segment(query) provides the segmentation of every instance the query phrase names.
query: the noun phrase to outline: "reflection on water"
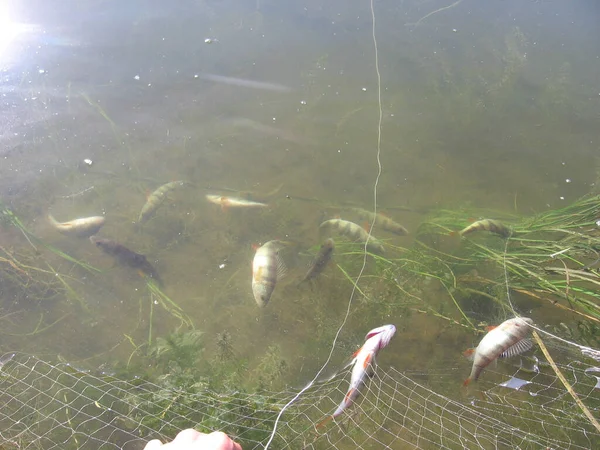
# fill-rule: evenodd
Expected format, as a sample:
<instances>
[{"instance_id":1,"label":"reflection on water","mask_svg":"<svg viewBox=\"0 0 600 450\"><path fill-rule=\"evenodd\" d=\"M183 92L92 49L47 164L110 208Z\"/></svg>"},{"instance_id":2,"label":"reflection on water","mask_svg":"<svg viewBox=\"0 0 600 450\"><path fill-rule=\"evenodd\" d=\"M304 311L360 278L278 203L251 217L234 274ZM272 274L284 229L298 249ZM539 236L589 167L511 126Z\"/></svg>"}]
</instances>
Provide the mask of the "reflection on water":
<instances>
[{"instance_id":1,"label":"reflection on water","mask_svg":"<svg viewBox=\"0 0 600 450\"><path fill-rule=\"evenodd\" d=\"M369 2L251 2L206 0L201 2L61 2L60 6L34 1L11 4L10 22L1 26L0 195L32 233L59 250L98 269L87 271L48 251L37 261L22 234L13 229L0 230L6 258L40 263L38 273L19 274L3 287L3 350L20 350L98 365L121 363L181 325L180 310L207 336L207 351L218 355L226 335L229 349L249 367L245 382L253 386L266 370L286 378L271 382L302 384L317 371L343 318L362 257L359 247L336 247L336 262L350 261L348 274L331 264L313 284L296 286L323 239L318 225L348 211L345 207L373 208L378 116L377 90ZM443 3L375 1L382 85L382 172L377 191L378 209L413 231L433 209L484 208L518 216L563 207L594 188L597 178L597 123L600 117L598 41L595 23L587 23L585 7L556 13L557 4L513 1L460 4L408 27ZM397 293L370 281L381 261L368 260L364 295L379 299L375 305L357 299L338 343L337 363L354 352L366 330L394 321L399 334L382 359L417 371L457 364L469 371L459 352L472 344L473 334L458 325L439 332L439 318L425 314L411 316L391 301ZM100 234L145 255L164 282L163 298L150 291L139 274L103 257L90 242L58 234L47 220L48 212L61 219L103 215L107 221ZM267 308L258 309L253 299L251 285L252 247L273 239L290 240L297 246L291 272L277 287ZM137 223L147 195L174 179L189 185L168 193L154 215L141 226ZM205 194L228 195L269 204L266 209L220 208L206 201ZM402 280L408 293L441 306L448 298L435 283L422 285ZM413 244L414 237L387 235L375 229L391 259ZM492 307L472 304L472 317L489 323L503 320ZM26 278L39 276L42 281L26 296L19 290ZM536 322L552 315L539 310Z\"/></svg>"}]
</instances>

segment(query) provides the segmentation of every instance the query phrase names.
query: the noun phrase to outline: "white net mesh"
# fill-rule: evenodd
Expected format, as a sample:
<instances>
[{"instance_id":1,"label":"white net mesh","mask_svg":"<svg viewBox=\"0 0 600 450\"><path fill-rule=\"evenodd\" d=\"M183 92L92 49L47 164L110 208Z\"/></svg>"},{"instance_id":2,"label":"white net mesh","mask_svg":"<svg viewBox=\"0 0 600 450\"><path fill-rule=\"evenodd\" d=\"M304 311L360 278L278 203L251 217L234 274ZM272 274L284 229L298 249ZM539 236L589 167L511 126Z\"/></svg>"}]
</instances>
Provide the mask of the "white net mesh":
<instances>
[{"instance_id":1,"label":"white net mesh","mask_svg":"<svg viewBox=\"0 0 600 450\"><path fill-rule=\"evenodd\" d=\"M316 430L314 424L332 411L347 390L348 372L343 372L324 382L317 383L287 410L279 425L272 448L524 448L558 448L589 449L600 443L600 433L586 417L548 364L540 360L529 369L519 368L512 376L489 369L480 384L481 391L458 400L456 383L451 381L459 371L461 377L465 369L449 368L443 371L407 372L379 368L367 383L355 405L336 422ZM128 449L141 448L150 437L169 437L185 426L208 430L220 428L245 444L245 448L262 448L268 438L278 411L296 392L289 391L248 394L240 392L217 393L201 386L195 394L142 380L122 381L112 377L80 371L68 364L55 364L22 354L4 355L1 376L0 436L3 448L121 448ZM584 405L597 417L600 400L598 393L600 368L581 363L557 366ZM500 384L489 380L504 380Z\"/></svg>"}]
</instances>

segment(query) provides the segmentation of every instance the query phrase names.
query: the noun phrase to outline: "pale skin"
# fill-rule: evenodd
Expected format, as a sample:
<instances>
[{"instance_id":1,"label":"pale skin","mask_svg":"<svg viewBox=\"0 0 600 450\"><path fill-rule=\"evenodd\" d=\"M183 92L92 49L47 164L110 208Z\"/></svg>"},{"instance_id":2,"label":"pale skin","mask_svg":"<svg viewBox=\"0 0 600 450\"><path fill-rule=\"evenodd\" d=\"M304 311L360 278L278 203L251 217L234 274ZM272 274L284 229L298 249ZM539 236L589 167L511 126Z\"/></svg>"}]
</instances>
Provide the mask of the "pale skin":
<instances>
[{"instance_id":1,"label":"pale skin","mask_svg":"<svg viewBox=\"0 0 600 450\"><path fill-rule=\"evenodd\" d=\"M159 440L153 440L148 442L143 450L242 450L241 446L230 438L223 432L213 432L209 434L202 433L192 429L187 429L180 432L173 441L164 444Z\"/></svg>"}]
</instances>

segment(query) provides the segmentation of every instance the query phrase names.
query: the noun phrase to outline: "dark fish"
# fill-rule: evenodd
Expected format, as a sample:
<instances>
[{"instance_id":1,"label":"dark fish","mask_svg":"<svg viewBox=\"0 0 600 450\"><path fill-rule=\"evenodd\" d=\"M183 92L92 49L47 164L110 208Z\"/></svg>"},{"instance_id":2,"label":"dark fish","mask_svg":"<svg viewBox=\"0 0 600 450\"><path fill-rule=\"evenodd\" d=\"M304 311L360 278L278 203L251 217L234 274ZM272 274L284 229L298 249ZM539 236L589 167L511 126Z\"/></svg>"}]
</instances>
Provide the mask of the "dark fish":
<instances>
[{"instance_id":1,"label":"dark fish","mask_svg":"<svg viewBox=\"0 0 600 450\"><path fill-rule=\"evenodd\" d=\"M483 230L491 232L499 235L503 237L509 237L511 234L511 230L500 222L496 220L488 219L484 219L475 222L465 228L459 232L459 235L462 236L476 231Z\"/></svg>"},{"instance_id":2,"label":"dark fish","mask_svg":"<svg viewBox=\"0 0 600 450\"><path fill-rule=\"evenodd\" d=\"M139 254L112 240L99 238L95 236L91 236L90 241L107 254L115 258L120 263L141 271L145 275L156 280L158 283L162 283L157 272L144 255Z\"/></svg>"},{"instance_id":3,"label":"dark fish","mask_svg":"<svg viewBox=\"0 0 600 450\"><path fill-rule=\"evenodd\" d=\"M307 281L316 277L323 271L331 259L334 250L335 244L333 239L329 238L324 241L320 248L308 271L300 283Z\"/></svg>"}]
</instances>

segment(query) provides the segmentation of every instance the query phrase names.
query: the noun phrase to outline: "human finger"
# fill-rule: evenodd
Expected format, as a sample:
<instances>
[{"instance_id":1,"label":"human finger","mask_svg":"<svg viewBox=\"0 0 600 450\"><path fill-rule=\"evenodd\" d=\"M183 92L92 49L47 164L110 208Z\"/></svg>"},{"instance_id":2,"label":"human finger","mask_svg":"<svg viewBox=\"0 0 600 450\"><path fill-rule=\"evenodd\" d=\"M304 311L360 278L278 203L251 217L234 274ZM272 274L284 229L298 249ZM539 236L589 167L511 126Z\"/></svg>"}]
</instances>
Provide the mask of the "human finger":
<instances>
[{"instance_id":1,"label":"human finger","mask_svg":"<svg viewBox=\"0 0 600 450\"><path fill-rule=\"evenodd\" d=\"M209 448L213 448L216 450L242 450L241 446L236 443L223 432L218 431L209 434L203 439L202 443L206 445Z\"/></svg>"},{"instance_id":2,"label":"human finger","mask_svg":"<svg viewBox=\"0 0 600 450\"><path fill-rule=\"evenodd\" d=\"M144 450L154 450L161 449L159 448L163 445L161 441L157 439L156 439L149 441L144 448Z\"/></svg>"}]
</instances>

